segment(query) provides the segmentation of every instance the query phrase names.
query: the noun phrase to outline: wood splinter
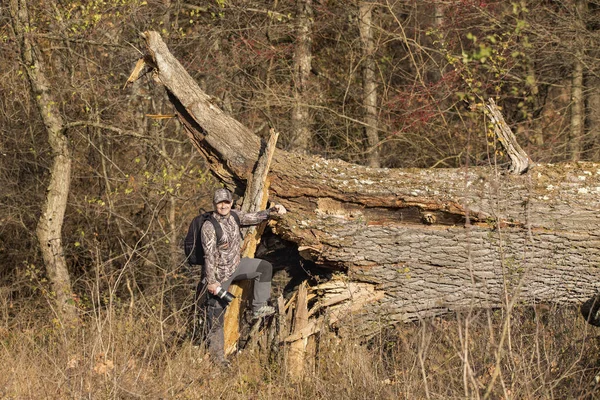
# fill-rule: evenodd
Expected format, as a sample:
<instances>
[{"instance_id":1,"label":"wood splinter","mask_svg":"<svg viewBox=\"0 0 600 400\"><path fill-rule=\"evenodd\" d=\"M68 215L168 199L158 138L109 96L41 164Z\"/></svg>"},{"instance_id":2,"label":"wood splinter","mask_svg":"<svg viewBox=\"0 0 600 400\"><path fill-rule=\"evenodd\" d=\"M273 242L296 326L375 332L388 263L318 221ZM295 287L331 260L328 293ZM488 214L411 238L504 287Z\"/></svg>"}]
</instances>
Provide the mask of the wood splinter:
<instances>
[{"instance_id":1,"label":"wood splinter","mask_svg":"<svg viewBox=\"0 0 600 400\"><path fill-rule=\"evenodd\" d=\"M518 143L514 134L508 125L505 121L494 100L491 97L486 105L487 112L493 125L495 135L509 157L511 162L509 169L511 173L518 175L525 173L529 169L530 163L530 159L526 153Z\"/></svg>"}]
</instances>

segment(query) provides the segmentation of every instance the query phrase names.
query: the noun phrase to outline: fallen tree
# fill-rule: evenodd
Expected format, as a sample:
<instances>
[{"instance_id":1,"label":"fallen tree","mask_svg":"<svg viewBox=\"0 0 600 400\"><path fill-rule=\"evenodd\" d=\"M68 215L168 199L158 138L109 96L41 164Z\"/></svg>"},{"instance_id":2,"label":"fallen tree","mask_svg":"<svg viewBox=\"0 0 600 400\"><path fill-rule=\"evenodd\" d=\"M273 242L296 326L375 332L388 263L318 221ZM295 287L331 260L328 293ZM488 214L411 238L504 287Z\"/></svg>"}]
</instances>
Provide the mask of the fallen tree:
<instances>
[{"instance_id":1,"label":"fallen tree","mask_svg":"<svg viewBox=\"0 0 600 400\"><path fill-rule=\"evenodd\" d=\"M290 212L273 227L277 235L296 246L301 256L317 265L339 271L342 283L319 289L321 300L314 309L328 305L334 320L358 335L369 335L390 324L476 307L498 307L510 300L528 304L539 302L581 302L596 293L600 280L600 164L578 163L555 165L535 165L522 175L503 174L495 167L475 167L459 169L379 169L276 150L269 175L271 199L286 206ZM156 31L143 34L147 48L145 62L152 69L156 81L164 86L191 140L208 161L214 174L236 193L243 193L261 149L261 140L240 123L220 110L200 88L171 53ZM308 324L306 333L298 332L299 337L312 333Z\"/></svg>"}]
</instances>

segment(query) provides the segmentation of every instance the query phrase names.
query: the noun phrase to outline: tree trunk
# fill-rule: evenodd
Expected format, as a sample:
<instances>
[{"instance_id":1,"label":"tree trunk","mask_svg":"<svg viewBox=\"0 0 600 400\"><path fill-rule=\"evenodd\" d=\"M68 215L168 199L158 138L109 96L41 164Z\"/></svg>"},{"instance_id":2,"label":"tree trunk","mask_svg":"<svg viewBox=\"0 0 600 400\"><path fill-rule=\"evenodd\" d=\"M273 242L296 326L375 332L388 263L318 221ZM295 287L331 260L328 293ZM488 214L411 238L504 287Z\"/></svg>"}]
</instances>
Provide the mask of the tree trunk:
<instances>
[{"instance_id":1,"label":"tree trunk","mask_svg":"<svg viewBox=\"0 0 600 400\"><path fill-rule=\"evenodd\" d=\"M576 58L574 61L572 75L571 98L571 112L570 135L569 145L570 149L570 159L573 161L579 161L581 157L582 146L584 126L584 110L583 87L583 66L580 59Z\"/></svg>"},{"instance_id":2,"label":"tree trunk","mask_svg":"<svg viewBox=\"0 0 600 400\"><path fill-rule=\"evenodd\" d=\"M62 229L69 191L71 176L71 158L67 138L64 131L64 124L58 106L59 102L52 97L44 63L40 55L36 54L37 49L31 39L31 30L26 2L25 0L11 0L11 17L15 34L20 46L21 57L31 88L33 98L37 105L48 135L48 140L53 154L53 161L50 171L50 178L45 203L43 207L36 231L49 280L51 284L56 301L57 313L64 322L72 322L76 320L77 312L73 304L72 289L62 242Z\"/></svg>"},{"instance_id":3,"label":"tree trunk","mask_svg":"<svg viewBox=\"0 0 600 400\"><path fill-rule=\"evenodd\" d=\"M589 138L586 147L590 149L587 153L588 159L596 160L600 158L600 79L595 76L592 76L587 79L586 90L587 88L586 105L587 129Z\"/></svg>"},{"instance_id":4,"label":"tree trunk","mask_svg":"<svg viewBox=\"0 0 600 400\"><path fill-rule=\"evenodd\" d=\"M585 114L584 107L583 82L583 58L585 45L579 40L574 43L575 49L571 79L571 107L570 138L569 142L570 158L573 161L579 161L581 158L583 147ZM587 0L575 0L574 4L575 8L576 18L575 27L580 30L577 35L578 39L586 29L584 21L587 13Z\"/></svg>"},{"instance_id":5,"label":"tree trunk","mask_svg":"<svg viewBox=\"0 0 600 400\"><path fill-rule=\"evenodd\" d=\"M433 48L445 48L446 34L447 29L445 29L446 20L445 15L445 7L447 6L440 2L434 2L433 6L434 8L434 16L433 27L438 36L439 37L428 35L425 37L429 40L425 43ZM446 68L447 60L443 53L437 52L433 52L432 56L438 66L432 73L432 77L431 82L436 83L440 81L446 72ZM436 40L440 42L440 44L435 44Z\"/></svg>"},{"instance_id":6,"label":"tree trunk","mask_svg":"<svg viewBox=\"0 0 600 400\"><path fill-rule=\"evenodd\" d=\"M363 292L373 293L363 307L348 308L341 321L353 321L345 326L357 335L369 335L390 324L472 307L496 307L502 305L506 289L509 296L518 296L522 305L540 302L578 302L594 294L600 284L600 164L584 163L557 165L535 165L524 175L501 175L495 168L441 169L378 169L277 150L274 156L270 176L270 199L284 205L290 211L273 227L276 234L297 246L301 256L317 264L346 274L350 281L360 285ZM248 129L216 107L172 55L156 31L143 35L156 70L155 77L166 87L191 140L206 157L214 173L228 184L242 189L258 157L261 142Z\"/></svg>"},{"instance_id":7,"label":"tree trunk","mask_svg":"<svg viewBox=\"0 0 600 400\"><path fill-rule=\"evenodd\" d=\"M363 99L364 117L366 125L365 130L368 143L368 165L371 167L380 167L380 160L378 146L379 142L377 108L377 87L375 79L375 63L373 57L374 50L373 35L371 27L372 23L372 13L373 3L365 1L360 1L359 6L359 28L362 45L363 55L362 81L363 89Z\"/></svg>"},{"instance_id":8,"label":"tree trunk","mask_svg":"<svg viewBox=\"0 0 600 400\"><path fill-rule=\"evenodd\" d=\"M311 50L312 8L312 0L297 0L297 19L298 23L296 37L296 42L294 60L294 79L293 86L294 102L291 121L292 135L293 141L290 147L293 150L301 152L307 152L312 136L310 130L310 115L308 93L308 81L311 69L311 61L312 57Z\"/></svg>"}]
</instances>

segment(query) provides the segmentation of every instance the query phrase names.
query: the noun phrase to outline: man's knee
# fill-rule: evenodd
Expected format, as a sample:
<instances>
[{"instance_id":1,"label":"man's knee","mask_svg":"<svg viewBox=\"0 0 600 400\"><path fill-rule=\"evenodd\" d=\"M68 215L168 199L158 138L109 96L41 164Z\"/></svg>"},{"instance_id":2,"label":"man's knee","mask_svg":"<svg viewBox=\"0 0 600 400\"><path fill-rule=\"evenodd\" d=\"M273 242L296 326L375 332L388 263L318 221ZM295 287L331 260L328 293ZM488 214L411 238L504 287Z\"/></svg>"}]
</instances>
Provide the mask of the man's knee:
<instances>
[{"instance_id":1,"label":"man's knee","mask_svg":"<svg viewBox=\"0 0 600 400\"><path fill-rule=\"evenodd\" d=\"M269 261L261 260L257 268L257 272L260 272L260 281L263 282L267 281L271 281L272 277L272 265Z\"/></svg>"}]
</instances>

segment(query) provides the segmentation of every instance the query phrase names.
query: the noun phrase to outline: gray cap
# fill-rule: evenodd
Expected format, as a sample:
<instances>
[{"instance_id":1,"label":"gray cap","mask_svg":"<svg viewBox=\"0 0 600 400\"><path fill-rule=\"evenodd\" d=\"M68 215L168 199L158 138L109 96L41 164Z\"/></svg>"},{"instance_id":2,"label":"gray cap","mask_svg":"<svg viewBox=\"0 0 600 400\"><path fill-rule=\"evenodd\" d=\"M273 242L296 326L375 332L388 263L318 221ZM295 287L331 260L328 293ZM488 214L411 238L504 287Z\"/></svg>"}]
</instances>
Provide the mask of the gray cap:
<instances>
[{"instance_id":1,"label":"gray cap","mask_svg":"<svg viewBox=\"0 0 600 400\"><path fill-rule=\"evenodd\" d=\"M232 195L230 191L224 188L220 188L215 191L213 199L213 203L216 205L217 204L224 201L231 203L232 201Z\"/></svg>"}]
</instances>

